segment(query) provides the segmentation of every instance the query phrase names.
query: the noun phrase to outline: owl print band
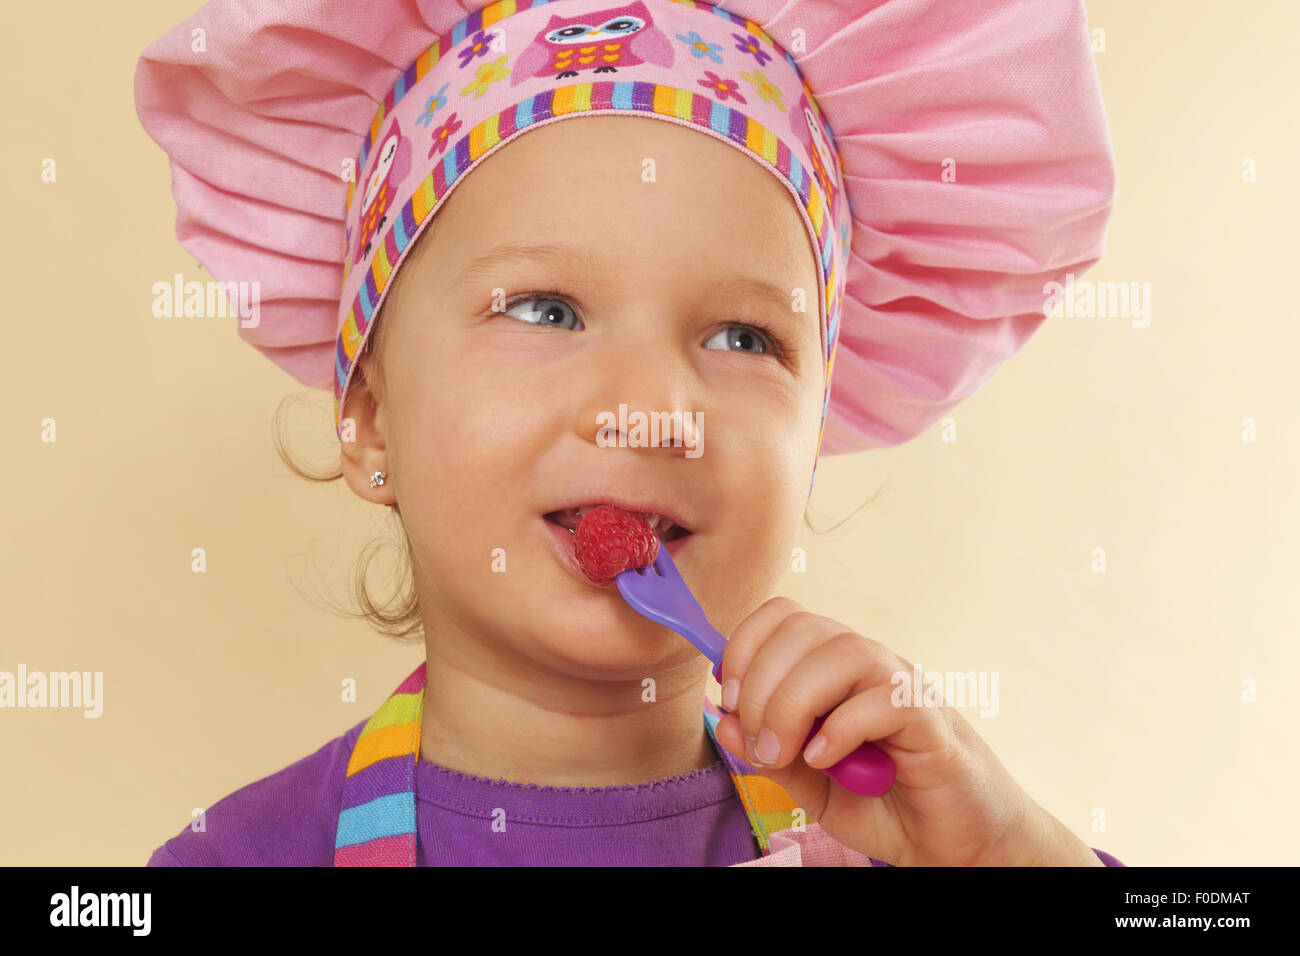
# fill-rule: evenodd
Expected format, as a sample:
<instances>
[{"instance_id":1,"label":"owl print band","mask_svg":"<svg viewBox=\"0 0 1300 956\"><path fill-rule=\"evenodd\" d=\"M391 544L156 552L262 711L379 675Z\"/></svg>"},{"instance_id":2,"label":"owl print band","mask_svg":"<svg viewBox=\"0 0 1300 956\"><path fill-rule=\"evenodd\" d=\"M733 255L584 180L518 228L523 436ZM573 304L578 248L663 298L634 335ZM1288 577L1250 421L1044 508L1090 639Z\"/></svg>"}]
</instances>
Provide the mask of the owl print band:
<instances>
[{"instance_id":1,"label":"owl print band","mask_svg":"<svg viewBox=\"0 0 1300 956\"><path fill-rule=\"evenodd\" d=\"M496 150L531 129L568 118L601 113L641 116L687 126L731 145L773 173L793 195L817 255L819 325L826 378L817 453L824 433L848 252L850 215L833 135L793 59L755 23L718 7L690 0L645 0L614 6L603 0L505 0L483 7L436 40L398 78L376 112L357 157L356 181L348 187L345 235L347 243L335 360L335 424L342 438L343 410L354 368L404 254L461 178Z\"/></svg>"}]
</instances>

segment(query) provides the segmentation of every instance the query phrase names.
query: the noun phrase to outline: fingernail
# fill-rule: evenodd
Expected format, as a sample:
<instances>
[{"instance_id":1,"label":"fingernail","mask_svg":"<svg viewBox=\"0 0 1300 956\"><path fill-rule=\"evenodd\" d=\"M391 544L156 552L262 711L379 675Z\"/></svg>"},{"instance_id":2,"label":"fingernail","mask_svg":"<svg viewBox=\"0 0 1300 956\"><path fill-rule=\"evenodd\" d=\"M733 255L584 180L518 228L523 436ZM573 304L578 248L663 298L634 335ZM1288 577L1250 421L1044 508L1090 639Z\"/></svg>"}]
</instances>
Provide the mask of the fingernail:
<instances>
[{"instance_id":1,"label":"fingernail","mask_svg":"<svg viewBox=\"0 0 1300 956\"><path fill-rule=\"evenodd\" d=\"M737 679L733 678L726 681L722 690L722 706L729 711L735 711L738 701L738 696L740 688L740 683Z\"/></svg>"},{"instance_id":2,"label":"fingernail","mask_svg":"<svg viewBox=\"0 0 1300 956\"><path fill-rule=\"evenodd\" d=\"M758 758L755 752L755 738L746 736L745 741L746 758L749 763L754 766L763 766L765 762Z\"/></svg>"},{"instance_id":3,"label":"fingernail","mask_svg":"<svg viewBox=\"0 0 1300 956\"><path fill-rule=\"evenodd\" d=\"M759 759L768 765L776 762L780 755L780 742L773 732L765 727L760 733L755 748L755 752Z\"/></svg>"},{"instance_id":4,"label":"fingernail","mask_svg":"<svg viewBox=\"0 0 1300 956\"><path fill-rule=\"evenodd\" d=\"M818 734L803 752L803 758L809 762L814 761L825 751L827 744L826 738Z\"/></svg>"}]
</instances>

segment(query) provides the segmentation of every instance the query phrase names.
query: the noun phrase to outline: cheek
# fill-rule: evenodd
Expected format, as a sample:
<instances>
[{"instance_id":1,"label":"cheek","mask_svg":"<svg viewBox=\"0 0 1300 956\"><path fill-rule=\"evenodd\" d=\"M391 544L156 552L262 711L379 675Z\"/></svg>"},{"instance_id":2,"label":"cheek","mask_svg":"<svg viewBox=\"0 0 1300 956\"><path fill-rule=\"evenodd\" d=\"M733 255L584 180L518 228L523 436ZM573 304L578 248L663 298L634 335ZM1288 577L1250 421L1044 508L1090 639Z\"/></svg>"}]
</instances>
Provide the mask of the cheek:
<instances>
[{"instance_id":1,"label":"cheek","mask_svg":"<svg viewBox=\"0 0 1300 956\"><path fill-rule=\"evenodd\" d=\"M404 351L393 377L393 415L401 421L400 430L410 450L446 456L448 451L472 447L494 432L504 420L504 407L512 403L513 394L499 374L492 369L464 359L466 352L461 343L435 337L430 333L399 345Z\"/></svg>"},{"instance_id":2,"label":"cheek","mask_svg":"<svg viewBox=\"0 0 1300 956\"><path fill-rule=\"evenodd\" d=\"M415 511L409 531L414 544L432 560L456 561L456 552L484 553L519 532L514 527L524 502L530 501L529 460L535 457L539 436L546 435L547 403L531 397L486 363L466 363L447 351L412 369L395 400L401 411L389 453L400 475L398 487L403 499L403 518ZM445 550L453 553L446 560L441 555Z\"/></svg>"},{"instance_id":3,"label":"cheek","mask_svg":"<svg viewBox=\"0 0 1300 956\"><path fill-rule=\"evenodd\" d=\"M749 416L737 422L734 432L724 437L721 433L725 423L717 423L712 433L707 427L704 460L712 458L710 480L720 482L724 490L720 498L719 544L729 552L729 559L749 567L751 573L776 566L777 577L786 565L802 519L816 438L815 427L797 427L794 418L781 418L775 421Z\"/></svg>"},{"instance_id":4,"label":"cheek","mask_svg":"<svg viewBox=\"0 0 1300 956\"><path fill-rule=\"evenodd\" d=\"M779 512L782 501L805 497L817 441L820 418L821 395L808 388L768 389L754 395L742 412L733 411L724 416L716 416L714 433L727 440L721 445L737 458L733 469L747 473L747 483L763 488L763 497ZM730 422L734 436L720 435Z\"/></svg>"}]
</instances>

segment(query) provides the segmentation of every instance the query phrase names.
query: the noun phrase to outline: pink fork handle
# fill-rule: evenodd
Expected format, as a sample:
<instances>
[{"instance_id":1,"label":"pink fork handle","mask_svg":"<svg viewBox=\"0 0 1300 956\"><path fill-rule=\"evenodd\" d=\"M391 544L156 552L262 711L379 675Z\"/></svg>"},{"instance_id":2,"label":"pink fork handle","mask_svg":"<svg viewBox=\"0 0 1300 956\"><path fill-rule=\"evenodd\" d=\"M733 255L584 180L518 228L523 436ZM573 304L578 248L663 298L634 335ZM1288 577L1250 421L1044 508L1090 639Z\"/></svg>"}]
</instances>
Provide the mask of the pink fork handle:
<instances>
[{"instance_id":1,"label":"pink fork handle","mask_svg":"<svg viewBox=\"0 0 1300 956\"><path fill-rule=\"evenodd\" d=\"M891 758L869 740L832 766L819 769L841 787L864 797L879 797L888 792L895 781L896 768ZM814 721L811 729L800 750L804 749L821 728L825 718L818 716Z\"/></svg>"},{"instance_id":2,"label":"pink fork handle","mask_svg":"<svg viewBox=\"0 0 1300 956\"><path fill-rule=\"evenodd\" d=\"M882 796L890 790L896 778L896 768L892 760L872 742L865 742L831 767L820 769L824 773L840 786L861 796L870 797ZM825 717L818 717L814 721L810 731L800 749L802 751L822 727ZM721 664L720 659L712 670L716 680Z\"/></svg>"}]
</instances>

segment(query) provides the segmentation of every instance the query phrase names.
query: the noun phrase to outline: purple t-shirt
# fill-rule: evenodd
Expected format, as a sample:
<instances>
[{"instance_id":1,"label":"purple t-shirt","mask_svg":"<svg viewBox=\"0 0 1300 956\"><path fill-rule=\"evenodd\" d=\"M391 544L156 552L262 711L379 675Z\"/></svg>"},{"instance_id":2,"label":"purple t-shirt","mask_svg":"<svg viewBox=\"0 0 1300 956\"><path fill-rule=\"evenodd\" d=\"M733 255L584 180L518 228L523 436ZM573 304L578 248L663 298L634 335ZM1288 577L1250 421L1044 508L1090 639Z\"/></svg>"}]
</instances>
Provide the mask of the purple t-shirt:
<instances>
[{"instance_id":1,"label":"purple t-shirt","mask_svg":"<svg viewBox=\"0 0 1300 956\"><path fill-rule=\"evenodd\" d=\"M416 809L419 866L727 866L761 857L740 798L723 763L647 783L597 788L552 787L484 779L420 760L417 772ZM186 828L152 853L148 866L331 866L346 767L364 720L316 752L271 775L239 789L207 810L201 832ZM1107 866L1123 866L1111 855L1095 850Z\"/></svg>"}]
</instances>

